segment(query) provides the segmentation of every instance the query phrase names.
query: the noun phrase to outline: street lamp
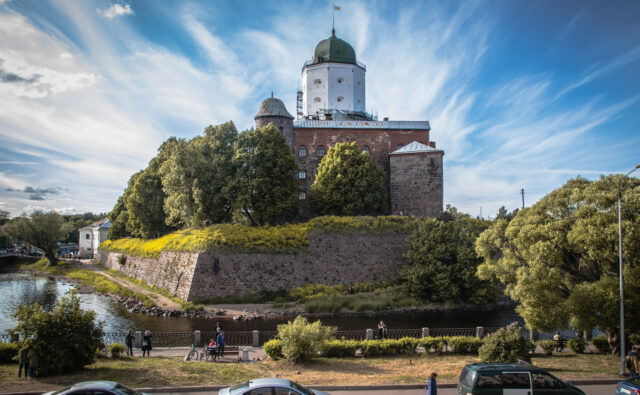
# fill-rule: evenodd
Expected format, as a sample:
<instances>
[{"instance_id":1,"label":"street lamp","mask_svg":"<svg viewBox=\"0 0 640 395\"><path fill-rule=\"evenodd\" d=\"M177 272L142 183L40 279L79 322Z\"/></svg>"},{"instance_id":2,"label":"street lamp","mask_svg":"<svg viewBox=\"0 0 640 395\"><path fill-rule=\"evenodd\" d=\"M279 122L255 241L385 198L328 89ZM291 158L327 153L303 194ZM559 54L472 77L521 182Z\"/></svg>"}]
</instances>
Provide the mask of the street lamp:
<instances>
[{"instance_id":1,"label":"street lamp","mask_svg":"<svg viewBox=\"0 0 640 395\"><path fill-rule=\"evenodd\" d=\"M620 307L620 341L621 367L620 374L625 375L625 338L624 331L625 333L624 322L624 298L623 293L624 289L623 280L623 268L622 245L622 233L621 210L621 199L620 192L622 180L640 167L640 163L634 167L634 168L619 179L617 191L618 204L619 246L619 273Z\"/></svg>"}]
</instances>

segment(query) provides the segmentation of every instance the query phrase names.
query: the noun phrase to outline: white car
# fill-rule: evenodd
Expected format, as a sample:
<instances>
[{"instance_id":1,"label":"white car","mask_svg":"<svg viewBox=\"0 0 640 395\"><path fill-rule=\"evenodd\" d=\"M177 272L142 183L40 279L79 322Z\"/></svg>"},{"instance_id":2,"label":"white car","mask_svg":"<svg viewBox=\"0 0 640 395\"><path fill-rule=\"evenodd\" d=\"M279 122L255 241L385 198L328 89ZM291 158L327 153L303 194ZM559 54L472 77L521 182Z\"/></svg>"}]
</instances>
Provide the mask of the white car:
<instances>
[{"instance_id":1,"label":"white car","mask_svg":"<svg viewBox=\"0 0 640 395\"><path fill-rule=\"evenodd\" d=\"M219 390L219 395L329 395L329 393L317 390L309 389L297 383L286 379L274 378L262 378L245 382Z\"/></svg>"}]
</instances>

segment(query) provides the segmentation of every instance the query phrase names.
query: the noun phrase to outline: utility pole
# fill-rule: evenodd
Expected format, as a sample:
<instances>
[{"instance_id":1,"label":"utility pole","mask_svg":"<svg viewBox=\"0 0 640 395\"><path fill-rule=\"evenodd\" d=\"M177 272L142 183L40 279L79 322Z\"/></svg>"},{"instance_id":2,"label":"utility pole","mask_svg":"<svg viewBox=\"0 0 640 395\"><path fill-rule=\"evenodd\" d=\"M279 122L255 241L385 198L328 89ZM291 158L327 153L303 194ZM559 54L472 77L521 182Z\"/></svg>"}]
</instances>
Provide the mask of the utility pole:
<instances>
[{"instance_id":1,"label":"utility pole","mask_svg":"<svg viewBox=\"0 0 640 395\"><path fill-rule=\"evenodd\" d=\"M525 206L525 202L524 197L525 193L524 188L523 189L522 187L520 192L522 196L522 210L524 210Z\"/></svg>"}]
</instances>

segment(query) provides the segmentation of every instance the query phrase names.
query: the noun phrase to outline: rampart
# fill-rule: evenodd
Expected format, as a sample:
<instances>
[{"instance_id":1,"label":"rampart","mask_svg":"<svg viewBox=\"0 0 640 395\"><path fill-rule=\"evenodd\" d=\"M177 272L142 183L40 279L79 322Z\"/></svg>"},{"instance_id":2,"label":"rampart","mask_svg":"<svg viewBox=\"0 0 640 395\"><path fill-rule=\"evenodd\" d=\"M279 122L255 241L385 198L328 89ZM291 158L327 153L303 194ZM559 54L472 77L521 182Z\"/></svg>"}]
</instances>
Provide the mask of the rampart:
<instances>
[{"instance_id":1,"label":"rampart","mask_svg":"<svg viewBox=\"0 0 640 395\"><path fill-rule=\"evenodd\" d=\"M224 251L212 251L197 253L162 252L157 259L128 256L124 264L120 264L121 253L99 250L96 259L104 265L150 284L167 289L174 295L186 301L206 299L221 296L240 296L263 290L273 291L298 287L308 283L319 283L328 285L349 284L357 282L371 282L396 279L406 248L406 234L376 234L366 233L338 234L310 233L308 249L295 253L236 253Z\"/></svg>"}]
</instances>

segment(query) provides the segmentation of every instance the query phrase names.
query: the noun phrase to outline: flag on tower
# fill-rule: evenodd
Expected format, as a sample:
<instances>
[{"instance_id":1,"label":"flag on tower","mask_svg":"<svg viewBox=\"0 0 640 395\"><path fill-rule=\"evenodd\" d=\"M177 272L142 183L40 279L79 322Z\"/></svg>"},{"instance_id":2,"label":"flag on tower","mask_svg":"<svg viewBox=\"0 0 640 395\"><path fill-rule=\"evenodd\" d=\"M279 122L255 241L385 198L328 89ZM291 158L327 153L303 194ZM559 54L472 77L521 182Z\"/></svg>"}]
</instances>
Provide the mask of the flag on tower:
<instances>
[{"instance_id":1,"label":"flag on tower","mask_svg":"<svg viewBox=\"0 0 640 395\"><path fill-rule=\"evenodd\" d=\"M334 5L334 9L336 10L340 10L341 8L338 6Z\"/></svg>"}]
</instances>

